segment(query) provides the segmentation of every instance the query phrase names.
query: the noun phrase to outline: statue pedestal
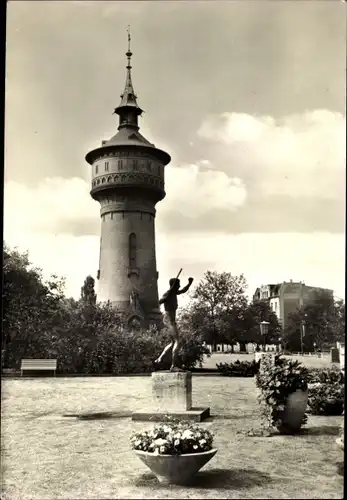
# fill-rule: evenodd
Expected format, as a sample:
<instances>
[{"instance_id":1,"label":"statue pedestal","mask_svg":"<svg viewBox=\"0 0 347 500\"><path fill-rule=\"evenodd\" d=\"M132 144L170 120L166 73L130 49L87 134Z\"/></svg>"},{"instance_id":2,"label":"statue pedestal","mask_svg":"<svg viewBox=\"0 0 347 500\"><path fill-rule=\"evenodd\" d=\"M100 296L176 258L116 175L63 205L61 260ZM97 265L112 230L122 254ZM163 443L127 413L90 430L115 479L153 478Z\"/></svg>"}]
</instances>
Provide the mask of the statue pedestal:
<instances>
[{"instance_id":1,"label":"statue pedestal","mask_svg":"<svg viewBox=\"0 0 347 500\"><path fill-rule=\"evenodd\" d=\"M210 408L196 408L192 407L192 373L187 371L183 372L157 371L152 373L152 410L136 412L132 413L132 420L151 421L164 421L166 417L175 418L185 420L202 421L210 416Z\"/></svg>"}]
</instances>

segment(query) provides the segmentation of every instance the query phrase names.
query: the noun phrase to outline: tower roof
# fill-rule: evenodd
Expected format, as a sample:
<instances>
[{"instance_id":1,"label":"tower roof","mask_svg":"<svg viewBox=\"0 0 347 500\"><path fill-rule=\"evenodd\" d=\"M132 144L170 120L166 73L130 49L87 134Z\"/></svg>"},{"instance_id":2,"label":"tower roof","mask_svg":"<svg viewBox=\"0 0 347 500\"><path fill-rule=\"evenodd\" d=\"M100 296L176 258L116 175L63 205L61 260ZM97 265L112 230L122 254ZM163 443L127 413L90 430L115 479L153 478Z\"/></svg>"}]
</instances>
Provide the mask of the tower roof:
<instances>
[{"instance_id":1,"label":"tower roof","mask_svg":"<svg viewBox=\"0 0 347 500\"><path fill-rule=\"evenodd\" d=\"M124 90L121 96L121 101L119 105L114 112L120 115L130 107L131 108L136 109L138 115L142 114L142 109L138 106L137 101L137 97L134 90L132 82L131 71L132 68L131 63L131 59L132 55L130 44L131 42L130 29L128 26L128 49L126 53L127 59L126 74L126 78Z\"/></svg>"},{"instance_id":2,"label":"tower roof","mask_svg":"<svg viewBox=\"0 0 347 500\"><path fill-rule=\"evenodd\" d=\"M91 164L97 156L104 154L106 148L130 146L141 146L150 149L152 153L160 158L165 165L169 163L171 159L169 154L157 148L150 142L139 132L138 117L142 114L143 110L137 105L137 98L133 87L131 73L131 58L132 54L130 46L131 39L129 27L128 29L128 49L126 53L127 59L126 74L126 78L124 90L121 96L121 102L114 112L119 115L119 124L117 133L113 137L108 140L102 141L102 146L89 152L86 156L86 161Z\"/></svg>"}]
</instances>

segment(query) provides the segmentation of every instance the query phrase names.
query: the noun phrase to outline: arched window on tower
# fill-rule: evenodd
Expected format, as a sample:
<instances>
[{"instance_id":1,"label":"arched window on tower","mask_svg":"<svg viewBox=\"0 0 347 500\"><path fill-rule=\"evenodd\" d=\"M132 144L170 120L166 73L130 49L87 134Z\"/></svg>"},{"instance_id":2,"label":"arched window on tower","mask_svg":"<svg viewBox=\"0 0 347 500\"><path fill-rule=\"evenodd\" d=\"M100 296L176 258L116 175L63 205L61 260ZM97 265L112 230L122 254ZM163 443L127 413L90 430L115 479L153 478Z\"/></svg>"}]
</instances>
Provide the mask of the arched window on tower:
<instances>
[{"instance_id":1,"label":"arched window on tower","mask_svg":"<svg viewBox=\"0 0 347 500\"><path fill-rule=\"evenodd\" d=\"M129 236L129 267L132 269L136 268L136 249L137 251L136 244L136 235L135 233L131 233Z\"/></svg>"}]
</instances>

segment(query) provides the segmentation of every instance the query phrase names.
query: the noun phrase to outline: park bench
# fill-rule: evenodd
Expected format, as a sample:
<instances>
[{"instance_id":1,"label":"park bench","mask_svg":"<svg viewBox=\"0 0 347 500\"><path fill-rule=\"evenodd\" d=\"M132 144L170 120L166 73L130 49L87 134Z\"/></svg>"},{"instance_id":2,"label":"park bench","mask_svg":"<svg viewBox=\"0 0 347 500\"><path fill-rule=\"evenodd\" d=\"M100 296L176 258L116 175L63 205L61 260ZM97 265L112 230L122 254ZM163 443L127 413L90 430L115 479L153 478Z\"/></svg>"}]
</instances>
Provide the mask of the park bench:
<instances>
[{"instance_id":1,"label":"park bench","mask_svg":"<svg viewBox=\"0 0 347 500\"><path fill-rule=\"evenodd\" d=\"M57 361L56 359L22 359L21 364L21 376L23 375L23 371L26 370L31 370L48 371L46 370L54 371L54 376L56 375Z\"/></svg>"}]
</instances>

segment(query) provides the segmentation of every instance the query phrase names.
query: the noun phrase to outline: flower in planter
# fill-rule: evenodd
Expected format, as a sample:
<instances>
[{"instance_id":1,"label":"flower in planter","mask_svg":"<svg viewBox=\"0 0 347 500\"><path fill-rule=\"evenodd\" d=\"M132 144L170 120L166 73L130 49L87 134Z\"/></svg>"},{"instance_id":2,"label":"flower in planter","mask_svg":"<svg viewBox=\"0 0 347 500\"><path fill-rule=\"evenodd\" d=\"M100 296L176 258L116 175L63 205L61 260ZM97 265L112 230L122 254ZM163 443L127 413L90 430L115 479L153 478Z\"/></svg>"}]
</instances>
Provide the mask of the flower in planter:
<instances>
[{"instance_id":1,"label":"flower in planter","mask_svg":"<svg viewBox=\"0 0 347 500\"><path fill-rule=\"evenodd\" d=\"M258 399L261 404L266 424L269 428L273 427L285 433L289 433L294 432L297 428L306 423L307 418L304 412L299 424L295 429L290 427L285 421L285 415L288 398L299 390L307 392L308 369L297 361L289 360L285 358L280 354L276 354L272 359L263 359L260 370L256 375L256 385L260 392Z\"/></svg>"},{"instance_id":2,"label":"flower in planter","mask_svg":"<svg viewBox=\"0 0 347 500\"><path fill-rule=\"evenodd\" d=\"M340 415L343 413L344 405L344 386L338 382L332 384L328 383L317 383L309 385L308 404L310 413L317 415Z\"/></svg>"},{"instance_id":3,"label":"flower in planter","mask_svg":"<svg viewBox=\"0 0 347 500\"><path fill-rule=\"evenodd\" d=\"M310 384L315 383L328 383L333 384L335 383L344 384L344 377L345 379L344 373L340 370L336 368L313 368L309 370L309 380L308 380Z\"/></svg>"},{"instance_id":4,"label":"flower in planter","mask_svg":"<svg viewBox=\"0 0 347 500\"><path fill-rule=\"evenodd\" d=\"M210 431L190 422L182 421L172 421L172 423L163 425L155 425L151 431L145 431L138 433L133 433L130 439L133 450L140 450L156 454L175 455L195 453L212 450L213 435Z\"/></svg>"}]
</instances>

